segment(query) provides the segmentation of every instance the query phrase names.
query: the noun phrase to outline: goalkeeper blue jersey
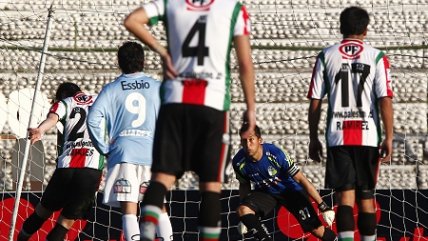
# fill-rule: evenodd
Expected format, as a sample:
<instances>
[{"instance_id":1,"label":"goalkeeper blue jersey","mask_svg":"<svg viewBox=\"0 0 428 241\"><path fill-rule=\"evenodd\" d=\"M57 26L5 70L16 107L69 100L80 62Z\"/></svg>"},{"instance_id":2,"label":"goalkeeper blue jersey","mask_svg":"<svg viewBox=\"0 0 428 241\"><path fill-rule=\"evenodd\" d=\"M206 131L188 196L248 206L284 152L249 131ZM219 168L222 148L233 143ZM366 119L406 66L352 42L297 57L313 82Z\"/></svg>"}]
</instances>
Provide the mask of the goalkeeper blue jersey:
<instances>
[{"instance_id":1,"label":"goalkeeper blue jersey","mask_svg":"<svg viewBox=\"0 0 428 241\"><path fill-rule=\"evenodd\" d=\"M239 150L232 160L232 164L238 180L242 183L246 183L250 182L255 190L262 191L274 195L278 195L290 191L300 191L304 189L292 177L299 171L298 167L286 152L273 144L262 144L263 150L263 154L261 159L257 161L253 160L246 152L244 149Z\"/></svg>"},{"instance_id":2,"label":"goalkeeper blue jersey","mask_svg":"<svg viewBox=\"0 0 428 241\"><path fill-rule=\"evenodd\" d=\"M152 161L152 150L154 135L156 121L160 105L160 99L159 94L160 82L147 76L142 72L131 74L121 74L115 81L104 86L97 99L90 109L87 121L89 132L94 145L101 153L108 156L107 164L110 167L118 163L129 163L141 165L151 165Z\"/></svg>"}]
</instances>

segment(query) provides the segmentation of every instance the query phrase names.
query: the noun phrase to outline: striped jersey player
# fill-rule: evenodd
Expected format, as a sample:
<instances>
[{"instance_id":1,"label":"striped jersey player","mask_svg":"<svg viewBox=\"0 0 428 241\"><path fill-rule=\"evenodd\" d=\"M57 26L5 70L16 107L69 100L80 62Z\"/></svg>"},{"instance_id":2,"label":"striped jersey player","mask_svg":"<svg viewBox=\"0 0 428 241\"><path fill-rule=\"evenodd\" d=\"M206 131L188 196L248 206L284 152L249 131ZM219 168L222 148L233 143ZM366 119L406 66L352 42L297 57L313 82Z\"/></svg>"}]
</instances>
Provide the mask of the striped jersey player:
<instances>
[{"instance_id":1,"label":"striped jersey player","mask_svg":"<svg viewBox=\"0 0 428 241\"><path fill-rule=\"evenodd\" d=\"M62 138L62 149L58 158L57 168L84 168L86 167L101 170L104 166L104 158L96 150L93 145L88 133L86 123L86 119L89 107L94 103L96 96L94 95L88 95L82 92L80 92L72 97L67 98L54 103L50 110L50 113L55 113L58 117L64 128Z\"/></svg>"},{"instance_id":2,"label":"striped jersey player","mask_svg":"<svg viewBox=\"0 0 428 241\"><path fill-rule=\"evenodd\" d=\"M328 99L327 128L326 134L327 138L328 146L349 146L353 145L377 147L380 142L380 123L378 105L378 99L384 97L393 97L390 73L390 65L387 56L381 51L357 39L345 39L339 43L325 49L318 55L314 68L309 91L307 97L311 99L321 99L327 95Z\"/></svg>"},{"instance_id":3,"label":"striped jersey player","mask_svg":"<svg viewBox=\"0 0 428 241\"><path fill-rule=\"evenodd\" d=\"M219 225L221 207L220 200L221 185L228 151L228 112L231 100L230 86L231 82L231 50L234 45L241 84L244 94L247 111L245 113L252 129L255 125L254 70L251 58L251 48L249 38L250 26L248 13L243 5L235 0L155 0L133 11L124 21L125 27L139 39L161 57L164 67L164 80L160 90L162 102L157 123L153 151L152 180L146 194L142 214L144 232L141 240L152 241L157 221L157 215L160 211L162 198L178 178L186 171L194 171L199 177L199 187L201 191L201 206L199 214L199 240L217 241L221 232ZM147 30L147 25L157 24L160 20L166 28L167 49Z\"/></svg>"}]
</instances>

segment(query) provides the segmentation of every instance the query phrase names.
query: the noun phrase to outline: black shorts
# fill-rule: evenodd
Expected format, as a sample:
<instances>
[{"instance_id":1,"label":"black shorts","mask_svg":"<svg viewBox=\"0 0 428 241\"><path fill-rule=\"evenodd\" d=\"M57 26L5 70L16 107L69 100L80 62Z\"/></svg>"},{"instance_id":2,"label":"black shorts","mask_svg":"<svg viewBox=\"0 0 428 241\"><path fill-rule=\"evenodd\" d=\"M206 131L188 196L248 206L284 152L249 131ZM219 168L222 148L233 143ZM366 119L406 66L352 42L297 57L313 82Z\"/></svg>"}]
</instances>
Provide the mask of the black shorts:
<instances>
[{"instance_id":1,"label":"black shorts","mask_svg":"<svg viewBox=\"0 0 428 241\"><path fill-rule=\"evenodd\" d=\"M278 204L285 207L298 221L302 228L305 232L309 232L321 226L322 224L318 217L318 216L307 194L303 191L289 192L280 196L274 196L263 192L253 191L246 197L245 197L241 204L246 206L255 211L257 215L263 217L270 213Z\"/></svg>"},{"instance_id":2,"label":"black shorts","mask_svg":"<svg viewBox=\"0 0 428 241\"><path fill-rule=\"evenodd\" d=\"M339 146L335 147L329 147L327 153L326 176L326 187L335 189L341 191L354 189L361 190L371 190L375 188L377 180L379 164L379 151L377 147L357 146Z\"/></svg>"},{"instance_id":3,"label":"black shorts","mask_svg":"<svg viewBox=\"0 0 428 241\"><path fill-rule=\"evenodd\" d=\"M68 219L82 219L93 204L95 199L95 194L98 189L102 175L102 171L90 168L57 168L54 172L43 194L41 201L42 206L52 211L56 211L62 209L61 215Z\"/></svg>"},{"instance_id":4,"label":"black shorts","mask_svg":"<svg viewBox=\"0 0 428 241\"><path fill-rule=\"evenodd\" d=\"M161 106L156 128L155 134L153 154L152 172L161 172L170 174L180 178L185 171L193 171L198 175L201 182L222 182L224 170L226 163L229 144L229 134L228 112L218 110L204 106L184 104L167 104Z\"/></svg>"}]
</instances>

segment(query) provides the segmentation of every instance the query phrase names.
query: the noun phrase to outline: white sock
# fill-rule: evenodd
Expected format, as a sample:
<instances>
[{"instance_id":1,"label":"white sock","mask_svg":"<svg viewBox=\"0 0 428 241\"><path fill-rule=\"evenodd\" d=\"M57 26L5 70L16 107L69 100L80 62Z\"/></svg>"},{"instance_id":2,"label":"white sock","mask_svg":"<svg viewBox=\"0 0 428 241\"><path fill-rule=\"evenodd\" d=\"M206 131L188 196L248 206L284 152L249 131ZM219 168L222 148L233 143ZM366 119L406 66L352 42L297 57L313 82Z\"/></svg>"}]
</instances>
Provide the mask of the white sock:
<instances>
[{"instance_id":1,"label":"white sock","mask_svg":"<svg viewBox=\"0 0 428 241\"><path fill-rule=\"evenodd\" d=\"M132 214L124 214L122 217L122 228L124 236L126 241L139 240L140 238L140 230L138 220L136 215Z\"/></svg>"},{"instance_id":2,"label":"white sock","mask_svg":"<svg viewBox=\"0 0 428 241\"><path fill-rule=\"evenodd\" d=\"M168 214L165 212L159 216L159 223L156 229L157 237L164 238L160 240L168 241L172 241L173 239L173 232L172 227Z\"/></svg>"}]
</instances>

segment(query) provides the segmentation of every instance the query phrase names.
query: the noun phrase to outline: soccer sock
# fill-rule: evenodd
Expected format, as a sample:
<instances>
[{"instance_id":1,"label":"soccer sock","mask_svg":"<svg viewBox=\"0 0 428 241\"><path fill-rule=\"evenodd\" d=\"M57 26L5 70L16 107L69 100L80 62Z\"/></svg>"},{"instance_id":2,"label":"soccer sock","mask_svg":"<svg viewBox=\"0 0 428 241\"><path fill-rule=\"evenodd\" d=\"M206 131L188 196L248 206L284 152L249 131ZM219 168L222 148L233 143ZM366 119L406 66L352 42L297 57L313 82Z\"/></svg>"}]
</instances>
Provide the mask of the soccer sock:
<instances>
[{"instance_id":1,"label":"soccer sock","mask_svg":"<svg viewBox=\"0 0 428 241\"><path fill-rule=\"evenodd\" d=\"M162 184L156 181L152 181L144 194L142 212L142 218L140 226L141 241L153 241L155 237L156 231L156 227L159 221L159 218L162 212L163 203L165 195L167 191L166 187Z\"/></svg>"},{"instance_id":2,"label":"soccer sock","mask_svg":"<svg viewBox=\"0 0 428 241\"><path fill-rule=\"evenodd\" d=\"M124 236L126 241L139 240L140 238L140 232L138 220L136 215L132 214L125 214L123 215L122 216L122 228Z\"/></svg>"},{"instance_id":3,"label":"soccer sock","mask_svg":"<svg viewBox=\"0 0 428 241\"><path fill-rule=\"evenodd\" d=\"M57 223L53 229L50 232L47 236L46 239L48 241L63 241L68 231L65 227L58 223Z\"/></svg>"},{"instance_id":4,"label":"soccer sock","mask_svg":"<svg viewBox=\"0 0 428 241\"><path fill-rule=\"evenodd\" d=\"M259 240L268 241L272 240L269 235L267 231L261 224L261 223L258 218L255 214L247 214L240 217L241 222L242 222L253 235L253 236Z\"/></svg>"},{"instance_id":5,"label":"soccer sock","mask_svg":"<svg viewBox=\"0 0 428 241\"><path fill-rule=\"evenodd\" d=\"M370 213L360 212L358 216L358 226L361 236L361 240L364 241L375 241L376 239L376 214L374 213Z\"/></svg>"},{"instance_id":6,"label":"soccer sock","mask_svg":"<svg viewBox=\"0 0 428 241\"><path fill-rule=\"evenodd\" d=\"M354 232L355 226L353 214L353 207L346 205L339 205L337 210L336 217L336 222L339 241L353 241L354 239Z\"/></svg>"},{"instance_id":7,"label":"soccer sock","mask_svg":"<svg viewBox=\"0 0 428 241\"><path fill-rule=\"evenodd\" d=\"M173 232L171 224L169 217L167 213L162 213L159 218L159 224L157 227L156 234L157 232L157 237L161 238L161 240L165 241L169 241L173 240Z\"/></svg>"},{"instance_id":8,"label":"soccer sock","mask_svg":"<svg viewBox=\"0 0 428 241\"><path fill-rule=\"evenodd\" d=\"M324 231L324 233L321 239L323 241L333 241L337 240L337 236L331 229L327 228L325 228Z\"/></svg>"},{"instance_id":9,"label":"soccer sock","mask_svg":"<svg viewBox=\"0 0 428 241\"><path fill-rule=\"evenodd\" d=\"M31 216L26 219L20 232L18 236L18 241L27 241L43 224L46 220L37 215L36 212L33 212Z\"/></svg>"},{"instance_id":10,"label":"soccer sock","mask_svg":"<svg viewBox=\"0 0 428 241\"><path fill-rule=\"evenodd\" d=\"M220 198L221 197L220 193L214 192L210 192L206 191L201 193L201 203L199 217L199 226L200 236L199 241L218 241L221 233L220 220L221 205Z\"/></svg>"}]
</instances>

